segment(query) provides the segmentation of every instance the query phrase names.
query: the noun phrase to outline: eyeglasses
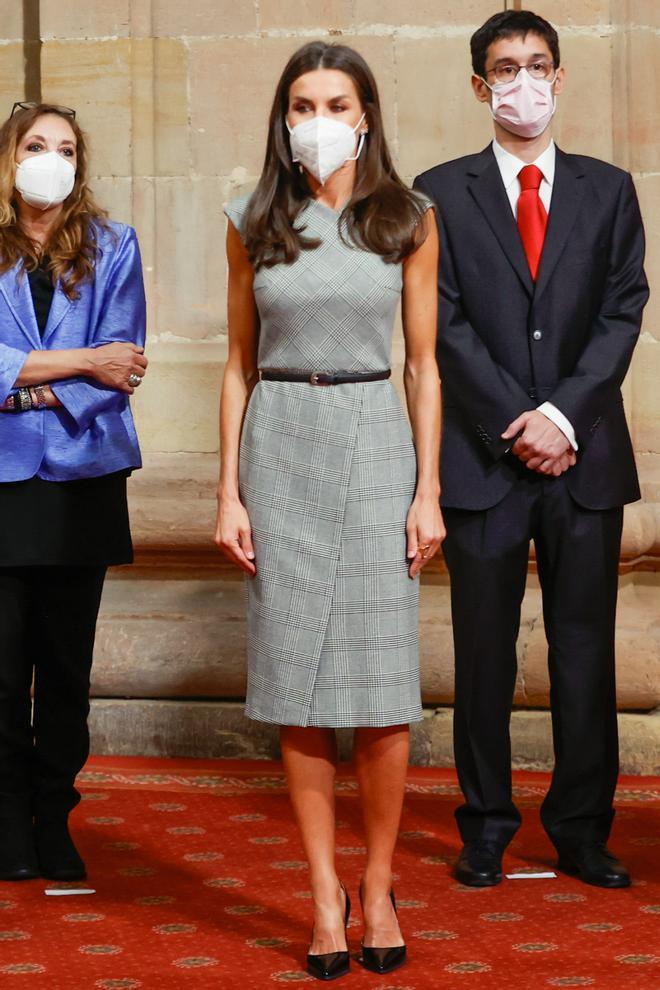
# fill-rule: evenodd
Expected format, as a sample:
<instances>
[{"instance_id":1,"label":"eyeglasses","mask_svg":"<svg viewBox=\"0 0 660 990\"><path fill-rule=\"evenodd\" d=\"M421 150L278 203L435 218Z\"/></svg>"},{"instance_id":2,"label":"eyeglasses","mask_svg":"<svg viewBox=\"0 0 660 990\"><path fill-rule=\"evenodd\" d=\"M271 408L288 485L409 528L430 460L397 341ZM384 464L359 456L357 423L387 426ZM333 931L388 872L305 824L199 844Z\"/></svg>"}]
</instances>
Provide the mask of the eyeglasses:
<instances>
[{"instance_id":1,"label":"eyeglasses","mask_svg":"<svg viewBox=\"0 0 660 990\"><path fill-rule=\"evenodd\" d=\"M486 75L494 74L495 78L498 83L506 83L515 80L521 69L525 69L533 79L542 80L549 79L553 74L555 69L554 62L543 59L539 59L527 65L522 66L516 63L503 63L499 64L493 69L488 70Z\"/></svg>"},{"instance_id":2,"label":"eyeglasses","mask_svg":"<svg viewBox=\"0 0 660 990\"><path fill-rule=\"evenodd\" d=\"M11 111L10 118L14 116L16 112L34 109L41 105L40 103L28 101L29 102L15 102ZM74 120L76 117L76 111L73 109L68 107L57 105L48 105L53 107L51 108L64 116L69 116Z\"/></svg>"}]
</instances>

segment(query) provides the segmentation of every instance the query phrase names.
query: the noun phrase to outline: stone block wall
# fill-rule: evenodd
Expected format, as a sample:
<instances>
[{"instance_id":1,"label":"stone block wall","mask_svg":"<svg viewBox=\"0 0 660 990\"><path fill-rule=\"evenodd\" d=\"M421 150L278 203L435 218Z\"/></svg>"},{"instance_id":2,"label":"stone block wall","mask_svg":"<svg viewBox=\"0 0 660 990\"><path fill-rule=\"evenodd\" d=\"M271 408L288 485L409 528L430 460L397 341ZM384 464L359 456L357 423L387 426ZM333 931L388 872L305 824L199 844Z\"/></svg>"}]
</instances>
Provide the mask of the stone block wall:
<instances>
[{"instance_id":1,"label":"stone block wall","mask_svg":"<svg viewBox=\"0 0 660 990\"><path fill-rule=\"evenodd\" d=\"M402 176L409 180L428 166L482 148L492 137L489 111L474 100L470 86L469 36L480 23L507 3L490 0L294 0L112 0L27 0L41 37L39 67L42 97L75 107L90 138L95 191L114 217L136 226L143 254L149 305L149 376L134 400L146 467L131 483L131 503L139 567L110 579L101 620L94 692L100 698L213 700L239 698L244 687L242 605L239 582L216 555L211 544L216 467L218 395L226 349L226 278L223 203L254 186L262 164L267 118L276 81L287 58L303 42L318 37L336 39L357 47L373 68L380 88L388 137ZM557 25L568 80L557 110L556 137L563 149L605 158L633 171L647 226L649 275L653 291L637 353L624 388L644 490L644 501L627 509L622 566L619 701L622 710L651 711L657 704L660 631L657 570L660 559L660 244L660 100L656 80L660 56L660 6L652 0L540 0L530 5ZM446 579L438 569L427 578L424 591L424 691L428 705L452 702L452 664ZM532 578L526 602L516 701L522 707L545 708L548 698L539 595ZM11 94L22 77L25 32L20 3L0 10L0 79ZM395 344L395 370L400 377L403 352L400 333ZM103 747L118 745L105 721ZM162 748L179 749L175 730Z\"/></svg>"},{"instance_id":2,"label":"stone block wall","mask_svg":"<svg viewBox=\"0 0 660 990\"><path fill-rule=\"evenodd\" d=\"M408 180L434 163L484 147L492 133L487 109L475 101L470 88L469 37L475 27L504 4L483 0L398 3L382 0L309 0L303 3L201 0L187 7L173 0L92 0L85 4L40 0L43 96L76 106L91 139L96 192L115 217L136 225L144 256L150 307L150 375L135 402L144 450L156 464L163 453L213 454L217 448L217 395L226 346L226 324L223 202L254 186L262 164L267 117L277 77L289 55L304 41L317 37L342 39L362 52L374 69L381 91L387 131L401 174ZM556 135L561 147L605 158L633 170L647 222L651 284L660 283L660 235L653 219L660 204L659 99L654 77L660 56L660 6L644 0L540 0L534 7L558 26L568 85L558 103ZM646 504L630 510L626 536L629 555L657 553L660 545L658 505L660 399L655 385L660 374L659 305L654 293L625 392L645 487ZM18 9L4 15L6 37L15 37L0 68L9 78L21 56ZM403 348L398 338L395 357L400 368Z\"/></svg>"}]
</instances>

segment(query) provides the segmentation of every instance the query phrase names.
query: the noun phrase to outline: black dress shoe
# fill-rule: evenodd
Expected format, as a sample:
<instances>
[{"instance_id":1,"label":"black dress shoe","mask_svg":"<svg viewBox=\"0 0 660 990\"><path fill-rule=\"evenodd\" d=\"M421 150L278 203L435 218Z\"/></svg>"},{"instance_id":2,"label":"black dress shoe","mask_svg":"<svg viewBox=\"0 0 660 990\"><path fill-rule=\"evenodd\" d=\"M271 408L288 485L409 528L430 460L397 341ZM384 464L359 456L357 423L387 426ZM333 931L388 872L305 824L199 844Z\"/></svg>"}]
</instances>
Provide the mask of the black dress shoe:
<instances>
[{"instance_id":1,"label":"black dress shoe","mask_svg":"<svg viewBox=\"0 0 660 990\"><path fill-rule=\"evenodd\" d=\"M15 881L35 879L40 875L35 849L32 822L31 818L26 817L19 819L0 819L0 881Z\"/></svg>"},{"instance_id":2,"label":"black dress shoe","mask_svg":"<svg viewBox=\"0 0 660 990\"><path fill-rule=\"evenodd\" d=\"M479 887L492 886L500 883L502 879L502 849L497 843L481 839L465 842L455 868L455 877L461 883L468 886Z\"/></svg>"},{"instance_id":3,"label":"black dress shoe","mask_svg":"<svg viewBox=\"0 0 660 990\"><path fill-rule=\"evenodd\" d=\"M69 881L84 880L86 876L85 864L77 850L69 832L66 820L42 821L38 820L35 824L35 842L37 857L41 874L44 878L60 881Z\"/></svg>"},{"instance_id":4,"label":"black dress shoe","mask_svg":"<svg viewBox=\"0 0 660 990\"><path fill-rule=\"evenodd\" d=\"M312 976L320 980L329 981L342 977L350 972L350 959L348 950L327 953L307 955L307 972ZM350 916L351 904L348 894L342 884L345 896L345 907L344 928L347 929Z\"/></svg>"},{"instance_id":5,"label":"black dress shoe","mask_svg":"<svg viewBox=\"0 0 660 990\"><path fill-rule=\"evenodd\" d=\"M386 974L404 965L407 960L407 953L406 945L387 947L372 947L361 945L361 955L358 961L366 969L380 975ZM397 914L396 903L393 890L390 890L390 897L395 914Z\"/></svg>"},{"instance_id":6,"label":"black dress shoe","mask_svg":"<svg viewBox=\"0 0 660 990\"><path fill-rule=\"evenodd\" d=\"M630 886L631 882L630 874L626 868L608 849L604 842L586 842L576 845L557 847L559 856L557 865L558 869L589 884L606 888L622 888Z\"/></svg>"}]
</instances>

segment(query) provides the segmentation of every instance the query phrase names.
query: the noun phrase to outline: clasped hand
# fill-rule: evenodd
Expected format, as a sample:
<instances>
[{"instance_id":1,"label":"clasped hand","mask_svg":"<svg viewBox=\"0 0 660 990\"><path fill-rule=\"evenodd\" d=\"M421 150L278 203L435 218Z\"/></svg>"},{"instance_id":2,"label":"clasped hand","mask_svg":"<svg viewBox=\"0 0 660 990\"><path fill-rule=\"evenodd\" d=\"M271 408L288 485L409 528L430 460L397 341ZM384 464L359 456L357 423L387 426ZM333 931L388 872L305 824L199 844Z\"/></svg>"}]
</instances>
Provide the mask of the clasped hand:
<instances>
[{"instance_id":1,"label":"clasped hand","mask_svg":"<svg viewBox=\"0 0 660 990\"><path fill-rule=\"evenodd\" d=\"M142 378L146 372L148 361L144 354L144 348L129 342L113 342L90 350L90 375L102 385L130 394L134 393L134 387L128 384L129 377L134 374Z\"/></svg>"},{"instance_id":2,"label":"clasped hand","mask_svg":"<svg viewBox=\"0 0 660 990\"><path fill-rule=\"evenodd\" d=\"M512 439L520 434L510 450L517 457L530 469L545 475L558 477L577 463L575 452L562 431L544 414L536 410L531 410L523 413L512 422L502 435L503 439Z\"/></svg>"}]
</instances>

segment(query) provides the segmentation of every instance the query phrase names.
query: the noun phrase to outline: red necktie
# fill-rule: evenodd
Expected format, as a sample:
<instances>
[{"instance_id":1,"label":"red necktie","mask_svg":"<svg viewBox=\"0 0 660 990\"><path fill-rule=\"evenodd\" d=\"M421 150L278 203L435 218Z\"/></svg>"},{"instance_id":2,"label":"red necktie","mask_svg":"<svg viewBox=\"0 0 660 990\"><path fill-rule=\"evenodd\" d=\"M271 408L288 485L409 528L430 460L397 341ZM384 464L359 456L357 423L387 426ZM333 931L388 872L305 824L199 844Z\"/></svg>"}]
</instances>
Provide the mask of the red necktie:
<instances>
[{"instance_id":1,"label":"red necktie","mask_svg":"<svg viewBox=\"0 0 660 990\"><path fill-rule=\"evenodd\" d=\"M528 165L523 167L518 176L521 188L517 209L517 223L533 280L536 280L540 260L543 248L548 219L547 213L539 195L539 188L544 175L536 165Z\"/></svg>"}]
</instances>

